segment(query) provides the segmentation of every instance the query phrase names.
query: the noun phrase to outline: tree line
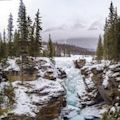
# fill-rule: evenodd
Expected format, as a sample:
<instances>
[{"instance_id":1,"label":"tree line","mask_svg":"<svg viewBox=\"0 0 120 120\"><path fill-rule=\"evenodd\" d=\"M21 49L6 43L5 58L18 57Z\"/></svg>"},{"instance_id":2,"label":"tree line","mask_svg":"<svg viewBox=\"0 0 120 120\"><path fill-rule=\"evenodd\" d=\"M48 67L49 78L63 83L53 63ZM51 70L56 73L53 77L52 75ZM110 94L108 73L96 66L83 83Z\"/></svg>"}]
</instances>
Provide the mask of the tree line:
<instances>
[{"instance_id":1,"label":"tree line","mask_svg":"<svg viewBox=\"0 0 120 120\"><path fill-rule=\"evenodd\" d=\"M50 57L52 57L56 54L55 53L54 47L50 36L49 34L49 39L47 47L47 53L44 52L42 44L42 39L41 34L42 28L41 23L42 25L42 18L40 17L40 13L39 8L35 16L35 18L33 22L31 18L28 14L27 16L26 8L22 0L20 0L19 10L18 15L17 23L18 23L17 27L14 31L13 18L13 17L11 13L10 13L8 21L7 32L4 29L3 36L0 32L0 60L2 60L4 58L12 57L16 57L23 56L21 57L30 56L35 57L40 56L44 56L44 54Z\"/></svg>"},{"instance_id":2,"label":"tree line","mask_svg":"<svg viewBox=\"0 0 120 120\"><path fill-rule=\"evenodd\" d=\"M110 60L114 62L116 62L120 61L120 17L117 12L117 8L115 8L112 2L111 2L109 10L109 14L105 21L104 32L104 34L102 38L100 34L99 39L97 50L96 52L97 58L97 60L101 60L103 59Z\"/></svg>"}]
</instances>

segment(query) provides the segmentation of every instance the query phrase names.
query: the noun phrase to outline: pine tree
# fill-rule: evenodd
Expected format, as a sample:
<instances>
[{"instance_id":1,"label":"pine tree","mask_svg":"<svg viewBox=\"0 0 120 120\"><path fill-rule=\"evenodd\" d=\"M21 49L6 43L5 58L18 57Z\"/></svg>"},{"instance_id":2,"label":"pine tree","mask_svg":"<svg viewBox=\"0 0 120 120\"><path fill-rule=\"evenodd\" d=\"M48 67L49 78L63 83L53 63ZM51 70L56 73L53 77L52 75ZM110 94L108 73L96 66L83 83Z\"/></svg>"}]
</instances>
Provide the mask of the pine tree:
<instances>
[{"instance_id":1,"label":"pine tree","mask_svg":"<svg viewBox=\"0 0 120 120\"><path fill-rule=\"evenodd\" d=\"M104 43L103 48L104 46L104 53L103 51L104 57L107 61L108 57L108 21L106 17L106 20L104 30Z\"/></svg>"},{"instance_id":2,"label":"pine tree","mask_svg":"<svg viewBox=\"0 0 120 120\"><path fill-rule=\"evenodd\" d=\"M118 17L117 12L114 7L112 2L111 2L109 10L110 11L109 14L108 19L107 17L106 22L104 30L104 55L105 59L111 60L114 61L117 59L117 53L116 55L117 47L117 33L118 29L117 31L118 27L117 29Z\"/></svg>"},{"instance_id":3,"label":"pine tree","mask_svg":"<svg viewBox=\"0 0 120 120\"><path fill-rule=\"evenodd\" d=\"M6 41L7 41L6 38L6 33L4 28L3 35L2 48L2 50L3 58L7 58L8 56L8 49Z\"/></svg>"},{"instance_id":4,"label":"pine tree","mask_svg":"<svg viewBox=\"0 0 120 120\"><path fill-rule=\"evenodd\" d=\"M35 51L35 56L39 56L42 49L42 39L40 33L42 29L41 24L42 22L41 21L40 12L39 14L39 9L38 9L35 20L35 46L36 50Z\"/></svg>"},{"instance_id":5,"label":"pine tree","mask_svg":"<svg viewBox=\"0 0 120 120\"><path fill-rule=\"evenodd\" d=\"M117 54L116 52L117 56L117 61L120 61L120 17L118 18L117 29L117 34L118 32L117 37Z\"/></svg>"},{"instance_id":6,"label":"pine tree","mask_svg":"<svg viewBox=\"0 0 120 120\"><path fill-rule=\"evenodd\" d=\"M20 42L19 43L20 39L20 35L18 31L16 30L15 29L14 36L13 42L14 42L13 46L14 56L19 57L20 55L20 44L19 46Z\"/></svg>"},{"instance_id":7,"label":"pine tree","mask_svg":"<svg viewBox=\"0 0 120 120\"><path fill-rule=\"evenodd\" d=\"M99 38L97 49L96 54L97 58L95 58L99 61L103 59L103 50L102 39L100 35Z\"/></svg>"},{"instance_id":8,"label":"pine tree","mask_svg":"<svg viewBox=\"0 0 120 120\"><path fill-rule=\"evenodd\" d=\"M112 2L111 2L109 10L110 10L108 21L108 56L109 60L112 60L114 55L113 56L114 52L113 54L114 49L113 51L114 37L114 7Z\"/></svg>"},{"instance_id":9,"label":"pine tree","mask_svg":"<svg viewBox=\"0 0 120 120\"><path fill-rule=\"evenodd\" d=\"M26 12L26 8L22 0L20 0L20 3L18 15L18 23L20 38L20 54L22 58L21 74L22 84L23 82L23 66L27 64L28 62L27 55L28 57L28 36L27 21Z\"/></svg>"},{"instance_id":10,"label":"pine tree","mask_svg":"<svg viewBox=\"0 0 120 120\"><path fill-rule=\"evenodd\" d=\"M26 60L26 56L28 55L28 35L27 24L26 9L26 8L22 0L20 0L20 3L18 15L18 23L20 38L20 42L21 46L20 44L21 49L21 53L23 61Z\"/></svg>"},{"instance_id":11,"label":"pine tree","mask_svg":"<svg viewBox=\"0 0 120 120\"><path fill-rule=\"evenodd\" d=\"M113 27L114 25L113 30L113 36L114 34L113 43L113 59L114 61L118 61L118 57L119 51L118 50L119 42L118 44L119 38L118 39L119 32L118 23L118 19L117 8L115 9L114 18L114 23Z\"/></svg>"},{"instance_id":12,"label":"pine tree","mask_svg":"<svg viewBox=\"0 0 120 120\"><path fill-rule=\"evenodd\" d=\"M12 42L13 36L13 32L12 34L13 30L13 17L11 13L10 13L8 21L8 54L11 58L12 57L14 53L12 52L14 52L13 49L13 40Z\"/></svg>"},{"instance_id":13,"label":"pine tree","mask_svg":"<svg viewBox=\"0 0 120 120\"><path fill-rule=\"evenodd\" d=\"M27 18L27 27L28 37L28 41L30 41L30 37L32 29L32 21L29 15Z\"/></svg>"},{"instance_id":14,"label":"pine tree","mask_svg":"<svg viewBox=\"0 0 120 120\"><path fill-rule=\"evenodd\" d=\"M0 32L0 62L2 60L3 56L2 43L2 37Z\"/></svg>"},{"instance_id":15,"label":"pine tree","mask_svg":"<svg viewBox=\"0 0 120 120\"><path fill-rule=\"evenodd\" d=\"M49 58L53 58L55 55L55 50L54 46L52 42L51 35L49 35L48 48L48 54Z\"/></svg>"},{"instance_id":16,"label":"pine tree","mask_svg":"<svg viewBox=\"0 0 120 120\"><path fill-rule=\"evenodd\" d=\"M0 33L0 61L5 58L6 60L7 56L7 46L5 34L5 29L3 33L3 39Z\"/></svg>"},{"instance_id":17,"label":"pine tree","mask_svg":"<svg viewBox=\"0 0 120 120\"><path fill-rule=\"evenodd\" d=\"M13 35L13 33L12 35L13 29L13 17L11 13L10 13L8 21L8 39L11 43Z\"/></svg>"},{"instance_id":18,"label":"pine tree","mask_svg":"<svg viewBox=\"0 0 120 120\"><path fill-rule=\"evenodd\" d=\"M36 48L35 44L36 46L35 42L34 31L34 26L35 25L31 26L30 36L29 40L30 39L29 51L29 55L33 57L37 56L36 55L35 52L36 54Z\"/></svg>"}]
</instances>

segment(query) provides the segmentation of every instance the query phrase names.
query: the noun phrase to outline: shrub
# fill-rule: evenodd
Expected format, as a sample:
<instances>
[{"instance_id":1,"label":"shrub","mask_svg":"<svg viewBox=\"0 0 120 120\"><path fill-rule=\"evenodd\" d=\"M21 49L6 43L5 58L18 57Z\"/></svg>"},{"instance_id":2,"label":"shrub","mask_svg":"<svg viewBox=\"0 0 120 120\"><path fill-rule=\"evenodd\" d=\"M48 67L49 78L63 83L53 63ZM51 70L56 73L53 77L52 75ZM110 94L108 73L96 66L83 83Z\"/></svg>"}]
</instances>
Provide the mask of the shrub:
<instances>
[{"instance_id":1,"label":"shrub","mask_svg":"<svg viewBox=\"0 0 120 120\"><path fill-rule=\"evenodd\" d=\"M4 89L4 95L7 96L9 103L10 106L14 104L15 102L15 96L14 89L11 83L9 84L11 85L6 86Z\"/></svg>"},{"instance_id":2,"label":"shrub","mask_svg":"<svg viewBox=\"0 0 120 120\"><path fill-rule=\"evenodd\" d=\"M105 112L102 116L101 120L120 120L120 109L118 109L118 110L110 112Z\"/></svg>"}]
</instances>

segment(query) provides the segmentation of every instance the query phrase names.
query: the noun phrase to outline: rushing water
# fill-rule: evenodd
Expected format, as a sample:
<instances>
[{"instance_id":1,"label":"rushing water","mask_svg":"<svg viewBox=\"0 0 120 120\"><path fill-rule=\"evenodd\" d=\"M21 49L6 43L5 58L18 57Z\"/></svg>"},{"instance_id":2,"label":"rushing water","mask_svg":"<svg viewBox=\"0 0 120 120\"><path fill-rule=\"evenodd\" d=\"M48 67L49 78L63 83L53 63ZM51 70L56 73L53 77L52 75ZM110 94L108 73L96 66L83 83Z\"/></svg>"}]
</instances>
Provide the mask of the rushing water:
<instances>
[{"instance_id":1,"label":"rushing water","mask_svg":"<svg viewBox=\"0 0 120 120\"><path fill-rule=\"evenodd\" d=\"M75 68L73 62L73 58L56 58L55 61L56 61L56 65L57 67L61 67L67 74L67 79L64 80L64 85L67 91L67 105L66 110L68 111L67 116L68 117L64 120L85 120L85 113L88 112L92 112L90 111L95 109L93 108L88 108L87 110L81 111L79 107L78 108L79 104L79 100L77 94L78 91L82 93L83 91L84 93L85 88L80 72L80 70Z\"/></svg>"}]
</instances>

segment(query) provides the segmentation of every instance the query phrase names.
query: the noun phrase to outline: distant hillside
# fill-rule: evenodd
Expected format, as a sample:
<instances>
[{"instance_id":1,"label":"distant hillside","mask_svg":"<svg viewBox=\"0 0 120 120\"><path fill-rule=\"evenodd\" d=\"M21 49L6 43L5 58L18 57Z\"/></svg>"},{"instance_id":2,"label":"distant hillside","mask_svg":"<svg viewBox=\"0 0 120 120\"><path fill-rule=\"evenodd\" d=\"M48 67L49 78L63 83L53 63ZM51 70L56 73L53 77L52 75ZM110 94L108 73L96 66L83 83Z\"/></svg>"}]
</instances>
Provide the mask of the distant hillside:
<instances>
[{"instance_id":1,"label":"distant hillside","mask_svg":"<svg viewBox=\"0 0 120 120\"><path fill-rule=\"evenodd\" d=\"M59 56L66 54L67 55L73 54L74 55L93 55L96 53L93 51L89 50L85 48L79 47L73 45L63 44L58 43L54 43L54 44L56 51L56 55ZM44 42L44 46L45 45L48 43Z\"/></svg>"},{"instance_id":2,"label":"distant hillside","mask_svg":"<svg viewBox=\"0 0 120 120\"><path fill-rule=\"evenodd\" d=\"M65 43L71 45L78 46L79 47L86 48L90 49L95 50L97 46L98 39L94 37L93 38L91 37L87 38L89 37L82 37L84 38L80 37L82 38L72 38L65 40L56 40L55 42L64 44Z\"/></svg>"},{"instance_id":3,"label":"distant hillside","mask_svg":"<svg viewBox=\"0 0 120 120\"><path fill-rule=\"evenodd\" d=\"M75 46L71 45L63 44L55 44L57 55L58 53L58 57L61 53L66 54L70 55L68 54L79 55L92 55L96 53L93 51L91 51L87 49Z\"/></svg>"}]
</instances>

